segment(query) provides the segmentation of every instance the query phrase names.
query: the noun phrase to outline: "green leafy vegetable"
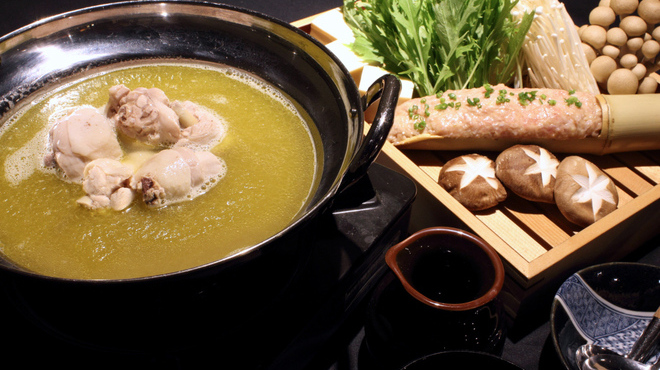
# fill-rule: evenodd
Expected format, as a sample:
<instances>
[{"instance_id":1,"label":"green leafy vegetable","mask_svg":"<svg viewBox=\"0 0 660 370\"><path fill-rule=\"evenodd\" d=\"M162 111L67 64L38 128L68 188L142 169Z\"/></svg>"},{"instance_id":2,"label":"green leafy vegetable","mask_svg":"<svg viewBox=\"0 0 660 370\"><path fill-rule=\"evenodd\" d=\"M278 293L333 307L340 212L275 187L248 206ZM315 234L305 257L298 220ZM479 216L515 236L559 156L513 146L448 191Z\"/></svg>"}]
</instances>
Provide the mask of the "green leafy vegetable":
<instances>
[{"instance_id":1,"label":"green leafy vegetable","mask_svg":"<svg viewBox=\"0 0 660 370\"><path fill-rule=\"evenodd\" d=\"M447 90L478 87L488 84L509 83L520 70L521 57L520 51L526 34L533 20L533 13L526 13L519 22L510 13L519 0L345 0L343 11L345 20L354 32L355 40L351 46L354 51L368 62L380 64L388 71L413 81L419 94L424 96Z\"/></svg>"}]
</instances>

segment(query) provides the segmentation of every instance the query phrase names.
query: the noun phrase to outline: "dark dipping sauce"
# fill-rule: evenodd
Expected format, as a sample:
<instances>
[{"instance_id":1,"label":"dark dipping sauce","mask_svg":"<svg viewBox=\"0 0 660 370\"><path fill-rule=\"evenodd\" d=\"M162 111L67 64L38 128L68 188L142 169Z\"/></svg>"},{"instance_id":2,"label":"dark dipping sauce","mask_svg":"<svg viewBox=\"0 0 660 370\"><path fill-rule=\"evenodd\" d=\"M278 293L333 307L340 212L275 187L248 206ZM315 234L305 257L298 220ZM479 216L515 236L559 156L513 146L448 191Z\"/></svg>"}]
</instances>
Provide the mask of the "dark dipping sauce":
<instances>
[{"instance_id":1,"label":"dark dipping sauce","mask_svg":"<svg viewBox=\"0 0 660 370\"><path fill-rule=\"evenodd\" d=\"M438 302L451 303L459 303L472 301L481 295L480 288L483 284L481 275L465 257L461 255L448 250L436 250L428 253L424 258L420 260L413 271L411 283L414 288L427 297Z\"/></svg>"},{"instance_id":2,"label":"dark dipping sauce","mask_svg":"<svg viewBox=\"0 0 660 370\"><path fill-rule=\"evenodd\" d=\"M428 298L438 302L455 304L472 301L484 295L490 288L494 279L494 272L492 268L485 270L478 269L479 264L473 261L488 258L483 251L468 241L452 235L445 235L443 241L448 247L436 246L432 247L422 239L415 245L409 247L411 254L415 254L415 258L410 260L411 266L405 269L406 279L416 290ZM438 243L436 238L432 243Z\"/></svg>"}]
</instances>

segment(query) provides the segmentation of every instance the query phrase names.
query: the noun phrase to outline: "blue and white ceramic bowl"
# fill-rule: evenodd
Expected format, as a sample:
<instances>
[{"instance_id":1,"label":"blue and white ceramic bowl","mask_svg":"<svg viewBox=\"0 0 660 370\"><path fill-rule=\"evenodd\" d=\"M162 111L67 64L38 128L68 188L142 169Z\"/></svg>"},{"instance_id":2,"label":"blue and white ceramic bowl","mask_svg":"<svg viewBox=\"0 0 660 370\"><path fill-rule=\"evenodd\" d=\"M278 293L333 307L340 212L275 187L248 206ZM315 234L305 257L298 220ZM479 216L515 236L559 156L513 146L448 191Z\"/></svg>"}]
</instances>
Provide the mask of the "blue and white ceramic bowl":
<instances>
[{"instance_id":1,"label":"blue and white ceramic bowl","mask_svg":"<svg viewBox=\"0 0 660 370\"><path fill-rule=\"evenodd\" d=\"M556 293L551 312L551 331L554 344L562 362L567 369L579 370L575 358L575 352L582 344L596 344L610 349L623 355L628 353L645 328L660 304L660 267L645 264L620 262L597 265L581 270L567 279ZM654 361L658 355L653 355L650 361Z\"/></svg>"}]
</instances>

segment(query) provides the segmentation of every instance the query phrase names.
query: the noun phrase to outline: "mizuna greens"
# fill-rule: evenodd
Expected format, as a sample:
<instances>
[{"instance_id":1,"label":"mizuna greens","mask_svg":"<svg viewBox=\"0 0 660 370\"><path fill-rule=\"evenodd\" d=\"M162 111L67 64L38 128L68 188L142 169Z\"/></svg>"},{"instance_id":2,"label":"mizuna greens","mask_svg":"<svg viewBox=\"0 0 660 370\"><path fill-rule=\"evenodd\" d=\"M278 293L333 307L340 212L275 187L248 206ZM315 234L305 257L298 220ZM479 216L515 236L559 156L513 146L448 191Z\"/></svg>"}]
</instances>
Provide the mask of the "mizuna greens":
<instances>
[{"instance_id":1,"label":"mizuna greens","mask_svg":"<svg viewBox=\"0 0 660 370\"><path fill-rule=\"evenodd\" d=\"M390 72L413 81L420 96L430 95L446 90L479 87L485 84L510 83L516 75L521 73L521 48L534 17L533 12L524 14L519 21L510 13L519 0L345 0L343 9L344 19L354 32L355 40L351 45L352 50L367 62L380 64Z\"/></svg>"}]
</instances>

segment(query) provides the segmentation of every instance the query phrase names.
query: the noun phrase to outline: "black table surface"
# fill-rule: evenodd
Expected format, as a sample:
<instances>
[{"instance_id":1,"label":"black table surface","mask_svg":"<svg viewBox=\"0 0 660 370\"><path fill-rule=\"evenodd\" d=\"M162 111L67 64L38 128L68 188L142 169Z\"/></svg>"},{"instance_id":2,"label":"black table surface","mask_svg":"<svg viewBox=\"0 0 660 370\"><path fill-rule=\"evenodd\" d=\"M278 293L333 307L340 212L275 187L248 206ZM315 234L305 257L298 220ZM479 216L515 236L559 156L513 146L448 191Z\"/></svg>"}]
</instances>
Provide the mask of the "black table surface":
<instances>
[{"instance_id":1,"label":"black table surface","mask_svg":"<svg viewBox=\"0 0 660 370\"><path fill-rule=\"evenodd\" d=\"M108 3L114 1L100 0L1 0L0 5L0 35L4 35L40 19L80 8ZM555 369L560 368L550 338L550 324L546 322L535 328L522 338L508 339L502 357L518 365L527 370L542 369ZM228 0L220 2L260 12L287 22L298 20L342 5L342 0ZM589 11L598 4L598 0L565 0L565 4L575 23L579 25L586 23ZM656 238L649 241L634 254L628 257L627 260L640 261L660 265L660 238Z\"/></svg>"}]
</instances>

